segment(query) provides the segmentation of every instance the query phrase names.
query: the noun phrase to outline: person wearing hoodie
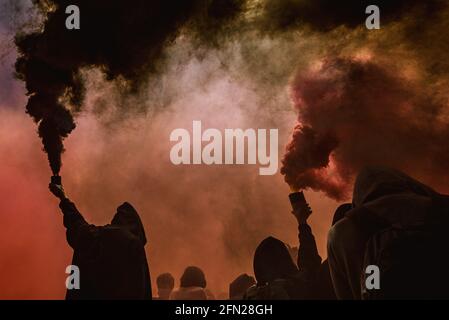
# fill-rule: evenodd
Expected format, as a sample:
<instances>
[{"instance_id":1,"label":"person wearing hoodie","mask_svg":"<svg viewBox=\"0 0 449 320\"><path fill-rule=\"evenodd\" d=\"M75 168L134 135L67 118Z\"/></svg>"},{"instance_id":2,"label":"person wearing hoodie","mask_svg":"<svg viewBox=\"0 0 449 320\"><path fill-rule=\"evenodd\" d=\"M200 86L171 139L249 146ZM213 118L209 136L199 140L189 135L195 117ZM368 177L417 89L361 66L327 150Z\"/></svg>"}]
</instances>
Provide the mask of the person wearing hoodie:
<instances>
[{"instance_id":1,"label":"person wearing hoodie","mask_svg":"<svg viewBox=\"0 0 449 320\"><path fill-rule=\"evenodd\" d=\"M60 201L59 206L63 214L63 222L66 229L67 242L74 250L72 265L78 266L80 279L80 289L67 289L66 300L101 300L124 299L152 299L150 274L145 252L146 238L144 227L138 214L132 205L126 202L119 206L110 224L103 226L97 226L87 223L72 201L66 195L61 185L51 183L48 188Z\"/></svg>"},{"instance_id":2,"label":"person wearing hoodie","mask_svg":"<svg viewBox=\"0 0 449 320\"><path fill-rule=\"evenodd\" d=\"M328 259L325 259L322 263L319 269L318 274L315 285L315 299L320 300L335 300L337 299L330 274L329 263ZM339 221L344 218L346 212L352 209L352 203L344 203L339 206L334 213L331 226L333 226Z\"/></svg>"},{"instance_id":3,"label":"person wearing hoodie","mask_svg":"<svg viewBox=\"0 0 449 320\"><path fill-rule=\"evenodd\" d=\"M300 206L292 212L298 223L298 229L299 247L297 264L293 261L286 244L272 236L265 239L260 243L255 252L253 264L255 277L257 283L247 290L244 299L251 300L293 300L314 299L316 294L315 289L316 278L321 264L321 258L318 253L315 240L310 227L307 223L308 218L312 212L306 203Z\"/></svg>"},{"instance_id":4,"label":"person wearing hoodie","mask_svg":"<svg viewBox=\"0 0 449 320\"><path fill-rule=\"evenodd\" d=\"M359 172L354 185L352 208L346 212L344 217L330 229L328 237L328 258L331 276L337 299L362 299L366 289L362 280L365 273L364 267L367 257L374 261L383 275L380 280L380 288L375 296L385 298L429 297L434 294L447 296L448 278L441 275L447 274L441 270L448 267L448 259L439 253L446 251L447 245L444 228L448 222L448 197L438 193L429 187L399 171L383 167L366 167ZM438 292L440 286L442 291Z\"/></svg>"}]
</instances>

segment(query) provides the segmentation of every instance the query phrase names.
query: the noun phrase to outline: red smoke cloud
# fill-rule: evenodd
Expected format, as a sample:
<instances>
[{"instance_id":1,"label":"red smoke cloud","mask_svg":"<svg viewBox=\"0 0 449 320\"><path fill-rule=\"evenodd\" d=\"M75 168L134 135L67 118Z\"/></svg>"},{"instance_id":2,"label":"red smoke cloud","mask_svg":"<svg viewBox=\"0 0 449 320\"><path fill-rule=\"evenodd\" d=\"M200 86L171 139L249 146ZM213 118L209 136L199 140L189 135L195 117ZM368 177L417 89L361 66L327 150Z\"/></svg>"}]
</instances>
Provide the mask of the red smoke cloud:
<instances>
[{"instance_id":1,"label":"red smoke cloud","mask_svg":"<svg viewBox=\"0 0 449 320\"><path fill-rule=\"evenodd\" d=\"M39 145L39 141L32 124L26 117L17 116L18 111L8 111L2 110L0 120L0 160L1 164L0 175L0 219L2 227L0 238L0 299L27 299L60 298L64 297L65 287L65 267L70 263L71 253L65 242L65 232L61 227L62 217L56 209L56 201L49 196L47 188L48 173L44 153L38 148L33 147Z\"/></svg>"},{"instance_id":2,"label":"red smoke cloud","mask_svg":"<svg viewBox=\"0 0 449 320\"><path fill-rule=\"evenodd\" d=\"M444 115L447 110L447 104L425 79L406 77L400 69L391 65L368 59L332 58L322 61L320 65L305 72L299 71L291 84L292 100L298 112L298 124L294 130L291 142L288 144L281 171L285 176L285 180L294 188L307 188L323 191L329 196L339 200L348 198L354 176L363 165L378 164L390 166L403 170L421 178L437 187L448 190L444 183L449 177L447 166L449 158L448 146L449 132L448 119Z\"/></svg>"}]
</instances>

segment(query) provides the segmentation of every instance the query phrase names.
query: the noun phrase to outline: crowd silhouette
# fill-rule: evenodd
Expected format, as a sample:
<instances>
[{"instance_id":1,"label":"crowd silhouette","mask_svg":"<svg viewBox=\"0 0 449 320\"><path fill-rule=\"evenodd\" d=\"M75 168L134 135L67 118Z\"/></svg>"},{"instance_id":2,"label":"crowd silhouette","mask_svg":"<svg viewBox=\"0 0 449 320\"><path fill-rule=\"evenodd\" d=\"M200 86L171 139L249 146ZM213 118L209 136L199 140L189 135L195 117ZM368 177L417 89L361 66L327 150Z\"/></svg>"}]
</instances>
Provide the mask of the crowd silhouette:
<instances>
[{"instance_id":1,"label":"crowd silhouette","mask_svg":"<svg viewBox=\"0 0 449 320\"><path fill-rule=\"evenodd\" d=\"M449 278L446 274L449 266L449 260L445 253L447 242L445 232L449 217L449 196L438 193L431 188L399 171L383 167L366 167L359 172L354 184L352 202L341 204L334 213L328 236L327 259L323 261L318 253L312 230L307 221L312 211L301 193L291 194L293 214L297 221L299 246L297 250L270 235L255 248L253 261L254 275L242 274L230 283L228 299L233 300L390 299L449 299ZM59 199L68 243L74 249L73 264L78 266L83 276L80 290L67 290L66 299L152 299L150 273L145 253L146 238L144 228L137 212L132 205L126 202L119 206L110 224L103 226L95 226L87 223L72 201L66 196L62 185L52 182L48 188ZM214 296L208 288L205 273L198 266L188 266L181 275L179 288L175 288L175 279L169 272L157 276L157 300L214 300ZM377 268L381 286L371 287L367 285L372 274L367 271L371 265Z\"/></svg>"}]
</instances>

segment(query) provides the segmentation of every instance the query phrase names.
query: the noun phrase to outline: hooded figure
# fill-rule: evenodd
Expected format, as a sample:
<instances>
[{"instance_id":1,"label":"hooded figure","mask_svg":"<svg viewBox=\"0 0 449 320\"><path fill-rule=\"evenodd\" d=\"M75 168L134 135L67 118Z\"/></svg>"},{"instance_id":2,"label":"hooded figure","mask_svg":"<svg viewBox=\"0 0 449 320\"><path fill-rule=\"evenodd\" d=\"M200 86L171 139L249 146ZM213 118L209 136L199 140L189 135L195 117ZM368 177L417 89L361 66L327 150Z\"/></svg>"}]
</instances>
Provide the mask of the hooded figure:
<instances>
[{"instance_id":1,"label":"hooded figure","mask_svg":"<svg viewBox=\"0 0 449 320\"><path fill-rule=\"evenodd\" d=\"M273 237L268 237L261 242L255 251L253 265L256 279L258 284L265 284L276 280L277 279L287 279L291 277L295 277L299 271L292 259L286 245L281 241Z\"/></svg>"},{"instance_id":2,"label":"hooded figure","mask_svg":"<svg viewBox=\"0 0 449 320\"><path fill-rule=\"evenodd\" d=\"M379 232L388 228L394 227L398 230L408 230L422 226L432 226L447 220L448 214L448 200L447 196L439 194L427 186L397 170L381 167L367 167L360 172L355 182L353 197L353 208L346 213L344 217L331 228L328 238L328 257L332 280L336 294L339 299L361 299L362 289L360 278L364 274L363 263L367 244L371 237ZM431 261L426 262L428 264L433 262L436 266L439 262Z\"/></svg>"},{"instance_id":3,"label":"hooded figure","mask_svg":"<svg viewBox=\"0 0 449 320\"><path fill-rule=\"evenodd\" d=\"M318 272L317 280L315 286L316 290L316 294L314 298L321 300L337 300L332 282L329 267L329 263L327 258L322 263ZM334 214L332 221L332 227L339 221L344 218L347 212L352 209L352 203L344 203L337 208Z\"/></svg>"},{"instance_id":4,"label":"hooded figure","mask_svg":"<svg viewBox=\"0 0 449 320\"><path fill-rule=\"evenodd\" d=\"M265 239L260 243L255 252L253 264L257 284L248 289L244 299L253 300L295 300L312 299L315 294L314 282L322 260L318 254L314 238L310 228L307 224L299 224L299 233L300 245L298 253L298 267L293 261L289 251L285 243L273 237L269 237Z\"/></svg>"},{"instance_id":5,"label":"hooded figure","mask_svg":"<svg viewBox=\"0 0 449 320\"><path fill-rule=\"evenodd\" d=\"M67 229L66 233L68 242L74 251L72 265L79 267L80 277L80 289L67 289L66 299L70 300L103 299L151 299L151 286L149 270L144 247L147 242L143 225L137 212L132 205L126 202L119 206L110 224L105 226L96 226L88 224L72 202L65 195L61 197L60 207L64 215L64 225ZM57 192L51 191L58 196Z\"/></svg>"},{"instance_id":6,"label":"hooded figure","mask_svg":"<svg viewBox=\"0 0 449 320\"><path fill-rule=\"evenodd\" d=\"M297 258L297 264L294 263L287 245L281 241L273 237L269 237L265 239L260 243L255 252L253 266L257 284L246 291L245 299L252 300L292 300L313 299L315 295L315 283L321 263L321 258L318 253L314 236L310 227L307 223L307 219L313 213L307 201L296 202L292 212L298 223L298 234L299 246Z\"/></svg>"}]
</instances>

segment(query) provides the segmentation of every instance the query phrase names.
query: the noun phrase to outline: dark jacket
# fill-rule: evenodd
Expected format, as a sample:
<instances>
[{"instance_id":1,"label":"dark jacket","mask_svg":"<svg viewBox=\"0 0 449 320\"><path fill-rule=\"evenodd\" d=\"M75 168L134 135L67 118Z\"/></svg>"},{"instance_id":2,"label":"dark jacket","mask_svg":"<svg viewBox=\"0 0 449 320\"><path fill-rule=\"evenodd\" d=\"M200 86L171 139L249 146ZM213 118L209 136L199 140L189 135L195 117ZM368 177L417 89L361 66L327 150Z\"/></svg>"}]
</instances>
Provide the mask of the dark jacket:
<instances>
[{"instance_id":1,"label":"dark jacket","mask_svg":"<svg viewBox=\"0 0 449 320\"><path fill-rule=\"evenodd\" d=\"M271 300L275 299L282 300L292 300L313 299L315 296L315 290L314 286L317 274L321 264L321 258L318 253L314 237L310 227L306 224L299 224L299 240L300 244L298 254L297 266L295 265L285 244L281 241L273 237L269 237L262 241L256 250L254 258L254 269L257 285L249 288L245 298L251 300Z\"/></svg>"},{"instance_id":2,"label":"dark jacket","mask_svg":"<svg viewBox=\"0 0 449 320\"><path fill-rule=\"evenodd\" d=\"M67 229L67 241L74 251L72 264L78 266L80 273L80 289L67 290L66 299L70 300L89 299L151 299L151 281L144 247L146 243L145 232L141 221L135 209L126 202L119 207L110 225L102 226L96 226L88 224L77 209L74 203L66 199L61 201L60 207L64 215L64 225Z\"/></svg>"},{"instance_id":3,"label":"dark jacket","mask_svg":"<svg viewBox=\"0 0 449 320\"><path fill-rule=\"evenodd\" d=\"M441 249L438 245L447 248L447 240L441 241L442 230L448 223L448 197L438 193L429 187L399 171L383 167L365 167L358 175L354 185L353 208L346 213L345 218L331 228L328 238L328 258L334 287L339 299L360 299L366 290L365 282L361 280L365 274L365 267L372 264L378 265L381 273L381 291L387 294L394 293L390 289L403 289L397 297L406 298L404 293L418 291L417 278L433 284L439 281L427 276L435 274L439 276L443 274L440 270L439 265L449 266L442 258L436 258L442 254L434 254L435 248L442 252L447 249ZM412 287L404 287L399 279L406 271L410 271L415 276L407 277L407 283ZM394 276L387 276L387 271Z\"/></svg>"}]
</instances>

